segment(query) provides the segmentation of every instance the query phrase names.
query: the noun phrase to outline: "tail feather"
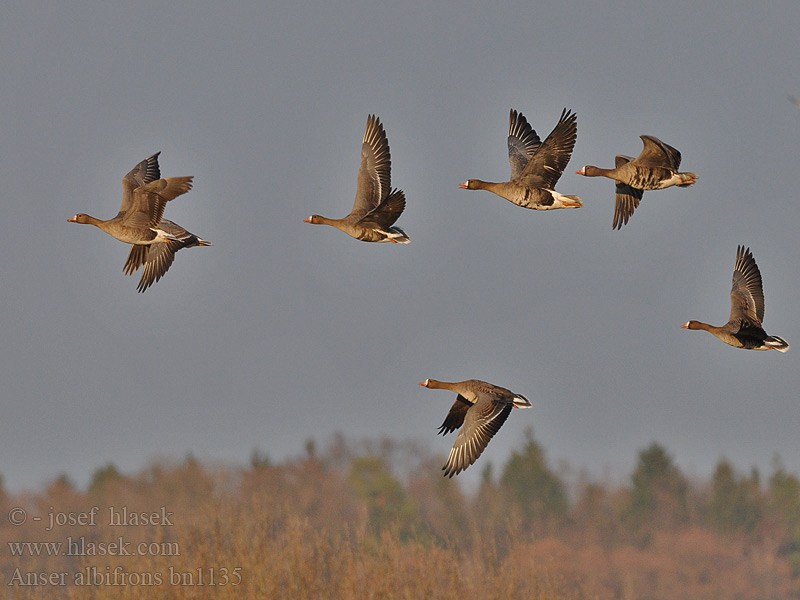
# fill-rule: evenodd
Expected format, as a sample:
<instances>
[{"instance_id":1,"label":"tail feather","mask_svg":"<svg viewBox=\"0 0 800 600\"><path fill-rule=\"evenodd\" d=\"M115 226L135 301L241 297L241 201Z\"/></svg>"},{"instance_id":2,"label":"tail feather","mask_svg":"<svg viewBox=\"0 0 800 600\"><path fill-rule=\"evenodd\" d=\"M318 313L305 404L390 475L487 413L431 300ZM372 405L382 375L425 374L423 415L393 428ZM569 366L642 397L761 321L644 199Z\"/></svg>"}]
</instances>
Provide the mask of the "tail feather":
<instances>
[{"instance_id":1,"label":"tail feather","mask_svg":"<svg viewBox=\"0 0 800 600\"><path fill-rule=\"evenodd\" d=\"M577 206L574 207L579 207L583 206L583 204L582 200L579 196L575 195L562 195L562 198L565 199L571 203L573 203Z\"/></svg>"},{"instance_id":2,"label":"tail feather","mask_svg":"<svg viewBox=\"0 0 800 600\"><path fill-rule=\"evenodd\" d=\"M532 208L541 209L568 208L576 208L584 206L582 200L578 195L565 195L553 190L548 190L552 195L554 201L551 205L539 206L532 206Z\"/></svg>"},{"instance_id":3,"label":"tail feather","mask_svg":"<svg viewBox=\"0 0 800 600\"><path fill-rule=\"evenodd\" d=\"M512 402L515 407L523 409L532 407L532 403L524 396L520 394L515 394L513 398L512 397Z\"/></svg>"},{"instance_id":4,"label":"tail feather","mask_svg":"<svg viewBox=\"0 0 800 600\"><path fill-rule=\"evenodd\" d=\"M396 226L388 228L389 238L393 243L407 244L410 243L410 239L407 235L404 230Z\"/></svg>"},{"instance_id":5,"label":"tail feather","mask_svg":"<svg viewBox=\"0 0 800 600\"><path fill-rule=\"evenodd\" d=\"M784 339L778 336L770 336L765 339L765 345L770 348L775 349L781 352L787 352L790 348L789 343Z\"/></svg>"},{"instance_id":6,"label":"tail feather","mask_svg":"<svg viewBox=\"0 0 800 600\"><path fill-rule=\"evenodd\" d=\"M677 185L680 187L685 187L693 185L699 178L697 174L689 172L683 173L677 173L681 180L681 183Z\"/></svg>"}]
</instances>

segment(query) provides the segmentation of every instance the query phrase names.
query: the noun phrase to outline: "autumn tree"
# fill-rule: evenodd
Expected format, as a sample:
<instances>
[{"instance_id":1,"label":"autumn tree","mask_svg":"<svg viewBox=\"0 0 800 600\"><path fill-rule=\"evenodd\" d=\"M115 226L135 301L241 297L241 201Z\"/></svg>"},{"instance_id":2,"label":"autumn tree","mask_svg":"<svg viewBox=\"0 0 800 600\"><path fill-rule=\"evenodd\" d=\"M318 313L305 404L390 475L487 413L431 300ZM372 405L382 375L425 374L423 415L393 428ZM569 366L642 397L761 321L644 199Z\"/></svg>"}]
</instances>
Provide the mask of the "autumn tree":
<instances>
[{"instance_id":1,"label":"autumn tree","mask_svg":"<svg viewBox=\"0 0 800 600\"><path fill-rule=\"evenodd\" d=\"M575 505L571 512L572 523L585 537L609 547L616 541L620 527L620 515L625 506L628 495L627 490L611 490L603 484L584 481L579 483Z\"/></svg>"},{"instance_id":2,"label":"autumn tree","mask_svg":"<svg viewBox=\"0 0 800 600\"><path fill-rule=\"evenodd\" d=\"M431 534L439 543L451 543L461 545L469 542L472 529L472 521L468 499L463 493L457 481L442 476L438 458L423 463L412 472L407 488L409 497L412 500L420 527L417 531L417 539L424 539L422 533Z\"/></svg>"}]
</instances>

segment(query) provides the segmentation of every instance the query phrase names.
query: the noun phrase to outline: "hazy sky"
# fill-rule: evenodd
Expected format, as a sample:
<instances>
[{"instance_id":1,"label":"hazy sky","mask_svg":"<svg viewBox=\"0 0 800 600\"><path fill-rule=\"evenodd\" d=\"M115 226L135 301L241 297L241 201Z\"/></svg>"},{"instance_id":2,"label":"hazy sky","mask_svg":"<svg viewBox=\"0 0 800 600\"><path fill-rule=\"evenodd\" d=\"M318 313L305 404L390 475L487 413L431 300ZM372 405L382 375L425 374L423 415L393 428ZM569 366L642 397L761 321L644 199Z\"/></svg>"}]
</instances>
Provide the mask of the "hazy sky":
<instances>
[{"instance_id":1,"label":"hazy sky","mask_svg":"<svg viewBox=\"0 0 800 600\"><path fill-rule=\"evenodd\" d=\"M425 379L484 379L528 396L535 408L514 413L464 480L479 475L484 462L502 463L530 425L552 461L622 477L633 468L637 451L654 440L664 444L685 471L706 475L723 455L742 468L768 467L776 452L791 471L800 472L799 172L800 111L786 96L800 93L800 5L794 0L770 3L734 2L409 2L397 3L265 2L7 3L0 23L2 223L0 472L11 489L40 487L64 471L83 486L94 469L112 460L122 471L135 471L162 457L245 464L255 446L277 461L300 454L308 437L323 443L333 434L417 440L444 457L455 438L434 435L454 396L415 385ZM162 176L195 175L194 190L170 203L165 214L215 245L182 250L167 276L142 295L122 270L129 248L96 228L66 223L78 211L109 219L119 210L122 176L139 161L160 149ZM525 210L487 192L458 190L457 184L471 177L502 181L510 175L505 141L511 107L521 111L544 139L566 106L579 115L574 155L557 189L584 198L581 209L544 212ZM398 222L413 240L409 246L361 243L331 228L302 223L311 213L343 217L352 207L365 123L372 112L385 124L392 155L392 184L405 190L408 207ZM638 155L641 134L655 135L683 152L683 169L701 175L694 188L647 192L628 226L612 232L614 184L573 174L582 165L612 166L615 154ZM786 354L733 350L706 333L680 329L691 318L722 325L728 318L731 277L738 243L751 247L762 273L766 300L765 329L796 346Z\"/></svg>"}]
</instances>

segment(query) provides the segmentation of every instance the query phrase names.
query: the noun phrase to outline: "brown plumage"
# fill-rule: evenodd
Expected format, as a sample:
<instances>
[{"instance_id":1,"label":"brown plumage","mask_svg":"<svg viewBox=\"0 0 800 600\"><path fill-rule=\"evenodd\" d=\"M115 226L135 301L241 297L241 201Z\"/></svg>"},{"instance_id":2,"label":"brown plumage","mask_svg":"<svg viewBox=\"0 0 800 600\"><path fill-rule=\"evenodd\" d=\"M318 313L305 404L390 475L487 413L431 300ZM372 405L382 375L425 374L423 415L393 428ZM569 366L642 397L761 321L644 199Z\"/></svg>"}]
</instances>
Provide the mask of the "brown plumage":
<instances>
[{"instance_id":1,"label":"brown plumage","mask_svg":"<svg viewBox=\"0 0 800 600\"><path fill-rule=\"evenodd\" d=\"M681 160L681 155L679 151L653 136L641 135L644 147L639 156L634 159L628 156L620 155L615 156L615 169L604 169L587 164L575 173L589 177L606 177L616 181L615 211L612 228L617 230L626 224L639 204L645 190L653 190L662 189L676 185L680 187L692 186L699 177L694 173L678 173Z\"/></svg>"},{"instance_id":2,"label":"brown plumage","mask_svg":"<svg viewBox=\"0 0 800 600\"><path fill-rule=\"evenodd\" d=\"M391 190L391 159L389 146L385 131L378 117L369 114L365 134L362 142L361 163L358 174L355 201L350 214L340 219L332 219L317 215L310 216L305 222L315 224L324 224L332 226L359 240L367 242L389 242L407 244L410 240L403 230L394 224L404 210L406 202L404 192L398 189Z\"/></svg>"},{"instance_id":3,"label":"brown plumage","mask_svg":"<svg viewBox=\"0 0 800 600\"><path fill-rule=\"evenodd\" d=\"M143 292L156 282L168 271L174 260L175 254L178 250L195 246L211 246L211 243L188 231L180 225L163 218L158 226L176 239L173 239L148 245L133 245L123 270L126 275L132 275L140 266L145 265L137 290Z\"/></svg>"},{"instance_id":4,"label":"brown plumage","mask_svg":"<svg viewBox=\"0 0 800 600\"><path fill-rule=\"evenodd\" d=\"M453 447L443 468L445 476L451 477L464 470L476 461L492 438L508 417L513 407L528 408L532 406L526 398L507 389L479 380L470 380L453 383L427 379L418 385L433 389L445 389L457 393L457 398L439 429L440 434L446 434L461 428Z\"/></svg>"},{"instance_id":5,"label":"brown plumage","mask_svg":"<svg viewBox=\"0 0 800 600\"><path fill-rule=\"evenodd\" d=\"M731 309L729 321L724 326L715 326L692 320L681 326L687 329L707 331L727 344L738 348L758 350L776 349L781 352L789 351L790 346L783 338L776 336L768 336L762 326L764 314L764 300L761 275L750 249L739 245L733 276L731 294Z\"/></svg>"},{"instance_id":6,"label":"brown plumage","mask_svg":"<svg viewBox=\"0 0 800 600\"><path fill-rule=\"evenodd\" d=\"M121 241L129 243L148 244L169 239L169 234L158 228L167 202L189 191L192 186L192 176L161 179L158 163L159 152L139 163L123 178L123 199L118 214L112 219L102 220L83 213L79 213L67 221L94 225Z\"/></svg>"},{"instance_id":7,"label":"brown plumage","mask_svg":"<svg viewBox=\"0 0 800 600\"><path fill-rule=\"evenodd\" d=\"M509 117L508 146L509 160L511 168L511 180L504 182L489 182L471 178L458 186L462 189L481 189L489 191L522 207L537 210L545 210L580 207L583 203L579 197L562 195L554 190L555 186L569 161L577 138L577 116L564 108L558 123L543 143L522 114L511 108Z\"/></svg>"},{"instance_id":8,"label":"brown plumage","mask_svg":"<svg viewBox=\"0 0 800 600\"><path fill-rule=\"evenodd\" d=\"M101 220L82 213L76 215L67 221L94 225L119 240L133 245L123 270L128 276L142 265L146 265L139 287L140 292L145 291L154 281L158 281L169 268L178 249L195 245L211 245L170 220L162 219L167 202L189 191L192 187L193 176L160 179L159 152L140 162L123 179L123 199L118 214L110 220Z\"/></svg>"}]
</instances>

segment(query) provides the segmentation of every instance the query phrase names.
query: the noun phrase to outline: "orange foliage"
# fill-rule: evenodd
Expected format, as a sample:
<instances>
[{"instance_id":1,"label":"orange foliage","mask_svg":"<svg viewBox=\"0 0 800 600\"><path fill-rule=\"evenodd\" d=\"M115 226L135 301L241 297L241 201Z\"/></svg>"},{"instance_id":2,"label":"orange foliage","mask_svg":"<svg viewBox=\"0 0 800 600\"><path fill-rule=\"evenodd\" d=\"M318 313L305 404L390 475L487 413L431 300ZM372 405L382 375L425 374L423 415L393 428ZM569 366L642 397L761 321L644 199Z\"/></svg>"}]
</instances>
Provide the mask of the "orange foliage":
<instances>
[{"instance_id":1,"label":"orange foliage","mask_svg":"<svg viewBox=\"0 0 800 600\"><path fill-rule=\"evenodd\" d=\"M584 482L573 505L547 522L530 522L530 515L518 507L518 494L508 494L488 476L474 494L465 494L456 481L440 477L440 461L423 457L401 477L394 472L396 445L379 445L380 457L345 450L340 439L334 453L320 458L314 454L279 465L255 460L251 468L229 469L204 466L191 458L179 465L158 464L136 475L119 475L107 466L88 492L79 491L62 478L37 494L2 495L4 517L14 507L26 509L29 519L16 527L5 518L0 521L0 594L3 598L174 599L352 599L389 598L496 599L697 600L727 598L740 600L799 597L800 583L792 562L795 549L791 475L782 472L782 503L772 501L768 489L754 495L765 518L738 534L728 521L722 533L708 514L713 503L703 485L679 492L686 498L688 518L659 518L658 510L676 511L669 498L657 499L647 521L630 521L631 489ZM127 556L12 555L10 543L58 541L83 538L84 543L106 543L121 536L132 544L145 543L147 548L179 550ZM170 512L173 524L153 523L117 527L108 523L109 508L137 513ZM49 513L86 513L97 506L97 525L66 523L45 531ZM67 585L21 586L25 572L68 573ZM116 586L110 578L116 568L141 579ZM75 575L94 568L101 578L76 586ZM145 573L161 578L154 586L142 583ZM778 505L781 512L769 513L770 505Z\"/></svg>"}]
</instances>

